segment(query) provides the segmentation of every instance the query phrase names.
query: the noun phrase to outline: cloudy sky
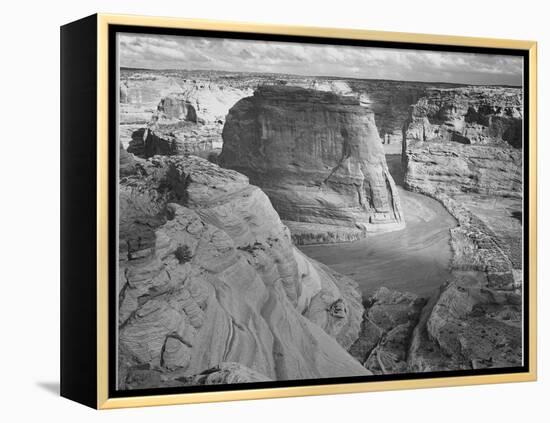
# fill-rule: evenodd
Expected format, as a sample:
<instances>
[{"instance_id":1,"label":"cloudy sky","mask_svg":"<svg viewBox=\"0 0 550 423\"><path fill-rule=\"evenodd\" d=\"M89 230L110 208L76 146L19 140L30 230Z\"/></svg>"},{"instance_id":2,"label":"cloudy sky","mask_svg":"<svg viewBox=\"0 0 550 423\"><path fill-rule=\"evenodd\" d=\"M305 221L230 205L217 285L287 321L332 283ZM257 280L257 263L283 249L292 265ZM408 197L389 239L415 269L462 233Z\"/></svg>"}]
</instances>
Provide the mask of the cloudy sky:
<instances>
[{"instance_id":1,"label":"cloudy sky","mask_svg":"<svg viewBox=\"0 0 550 423\"><path fill-rule=\"evenodd\" d=\"M499 84L522 85L522 58L509 56L437 52L429 51L322 45L208 38L183 36L167 36L144 34L119 34L119 57L121 66L156 69L209 69L214 70L283 73L312 76L328 76L438 82L449 82L475 84Z\"/></svg>"}]
</instances>

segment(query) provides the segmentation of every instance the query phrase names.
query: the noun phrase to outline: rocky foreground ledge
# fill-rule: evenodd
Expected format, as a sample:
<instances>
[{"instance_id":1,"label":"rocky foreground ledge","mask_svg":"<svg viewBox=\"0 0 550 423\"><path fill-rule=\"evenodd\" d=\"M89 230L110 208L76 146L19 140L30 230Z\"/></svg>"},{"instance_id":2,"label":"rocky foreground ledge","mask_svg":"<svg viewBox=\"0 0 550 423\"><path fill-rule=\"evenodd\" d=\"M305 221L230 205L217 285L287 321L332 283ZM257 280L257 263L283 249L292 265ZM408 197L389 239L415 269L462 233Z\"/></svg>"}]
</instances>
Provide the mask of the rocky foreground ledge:
<instances>
[{"instance_id":1,"label":"rocky foreground ledge","mask_svg":"<svg viewBox=\"0 0 550 423\"><path fill-rule=\"evenodd\" d=\"M363 310L360 295L353 281L306 257L292 245L288 229L283 225L268 198L259 188L249 184L246 176L192 156L167 157L156 156L148 160L137 159L121 150L120 210L119 385L122 389L183 385L197 381L203 383L241 381L305 379L365 375L371 374L346 351L358 338ZM226 369L224 363L238 363L238 370Z\"/></svg>"},{"instance_id":2,"label":"rocky foreground ledge","mask_svg":"<svg viewBox=\"0 0 550 423\"><path fill-rule=\"evenodd\" d=\"M364 237L367 233L399 229L405 225L397 190L386 163L384 152L372 112L363 106L359 97L351 95L339 95L332 92L280 85L259 87L252 96L243 99L230 109L223 131L223 149L218 161L221 165L245 174L268 195L274 207L290 230L296 243L303 244L350 241Z\"/></svg>"}]
</instances>

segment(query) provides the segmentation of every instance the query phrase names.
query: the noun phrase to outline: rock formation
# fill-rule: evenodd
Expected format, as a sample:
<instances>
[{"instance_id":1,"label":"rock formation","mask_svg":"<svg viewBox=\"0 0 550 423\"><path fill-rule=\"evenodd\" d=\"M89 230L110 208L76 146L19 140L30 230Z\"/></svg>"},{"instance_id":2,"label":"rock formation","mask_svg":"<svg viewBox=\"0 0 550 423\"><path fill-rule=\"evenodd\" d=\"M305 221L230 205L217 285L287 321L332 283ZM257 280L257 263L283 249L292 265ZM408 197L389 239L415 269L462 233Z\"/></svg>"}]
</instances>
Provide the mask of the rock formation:
<instances>
[{"instance_id":1,"label":"rock formation","mask_svg":"<svg viewBox=\"0 0 550 423\"><path fill-rule=\"evenodd\" d=\"M253 96L241 100L230 110L223 132L224 145L219 159L222 165L245 174L266 192L278 213L289 227L296 243L338 242L358 239L367 233L402 228L404 224L397 190L388 169L373 115L367 108L361 106L360 100L353 96L341 96L334 93L287 86L265 86L257 89Z\"/></svg>"},{"instance_id":2,"label":"rock formation","mask_svg":"<svg viewBox=\"0 0 550 423\"><path fill-rule=\"evenodd\" d=\"M457 220L459 225L451 230L451 246L453 251L452 276L426 306L414 331L409 349L408 369L415 372L442 370L522 366L522 229L517 217L522 215L522 98L520 89L499 87L467 87L453 90L431 90L428 96L419 100L411 109L403 130L403 155L405 166L405 184L410 188L438 199Z\"/></svg>"},{"instance_id":3,"label":"rock formation","mask_svg":"<svg viewBox=\"0 0 550 423\"><path fill-rule=\"evenodd\" d=\"M146 367L135 367L129 370L126 376L126 385L127 389L136 389L168 387L219 385L249 383L266 382L271 380L263 375L244 366L238 363L230 362L232 363L223 362L196 375L190 376L185 376L183 372L179 371L166 372Z\"/></svg>"},{"instance_id":4,"label":"rock formation","mask_svg":"<svg viewBox=\"0 0 550 423\"><path fill-rule=\"evenodd\" d=\"M459 226L451 230L451 246L453 251L452 276L432 298L426 307L412 338L409 353L409 367L411 371L425 371L522 366L522 292L521 279L515 269L521 269L521 260L516 260L508 247L507 240L498 235L481 220L477 207L476 214L469 211L462 198L458 201L447 195L438 192L437 197L458 220ZM521 234L520 227L516 234Z\"/></svg>"},{"instance_id":5,"label":"rock formation","mask_svg":"<svg viewBox=\"0 0 550 423\"><path fill-rule=\"evenodd\" d=\"M209 369L231 361L247 368L243 377L237 376L235 381L268 379L279 380L335 377L370 374L346 351L358 337L363 310L360 295L354 282L309 259L292 246L289 233L263 192L248 182L248 178L234 171L223 169L198 157L188 156L166 157L156 156L148 160L134 159L133 167L120 179L119 268L119 386L130 388L183 385L194 379L205 383L222 383L233 380L230 371L219 377L211 375Z\"/></svg>"},{"instance_id":6,"label":"rock formation","mask_svg":"<svg viewBox=\"0 0 550 423\"><path fill-rule=\"evenodd\" d=\"M172 92L176 92L181 91L181 86L177 78L156 72L137 70L122 69L119 82L119 117L118 133L120 142L125 149L131 140L133 134L136 130L147 126L156 110L160 99Z\"/></svg>"},{"instance_id":7,"label":"rock formation","mask_svg":"<svg viewBox=\"0 0 550 423\"><path fill-rule=\"evenodd\" d=\"M427 88L431 86L440 86L444 84L430 84L419 82L379 80L350 80L348 82L352 90L361 95L364 103L374 112L378 130L383 143L393 145L400 148L402 139L402 131L403 123L406 119L408 115L410 106L416 103L420 98L424 96Z\"/></svg>"},{"instance_id":8,"label":"rock formation","mask_svg":"<svg viewBox=\"0 0 550 423\"><path fill-rule=\"evenodd\" d=\"M458 193L467 192L492 195L521 197L522 187L522 95L520 89L508 88L467 87L465 88L444 90L434 89L410 108L410 112L403 129L403 157L406 168L405 184L411 189L425 192L439 190L448 193Z\"/></svg>"},{"instance_id":9,"label":"rock formation","mask_svg":"<svg viewBox=\"0 0 550 423\"><path fill-rule=\"evenodd\" d=\"M192 154L206 156L211 152L221 147L221 133L226 115L230 107L243 97L248 95L249 91L234 88L207 81L185 80L178 85L179 91L161 97L155 112L146 125L132 132L129 144L128 151L140 157L147 158L157 154L168 155Z\"/></svg>"},{"instance_id":10,"label":"rock formation","mask_svg":"<svg viewBox=\"0 0 550 423\"><path fill-rule=\"evenodd\" d=\"M471 87L399 81L335 80L284 75L219 74L197 71L133 71L122 74L120 138L124 147L120 151L120 203L119 386L130 389L376 374L389 374L518 366L522 364L522 197L522 89L507 87ZM401 153L405 187L439 200L459 224L450 230L451 262L440 289L428 298L381 288L362 301L356 283L296 250L290 239L302 244L355 240L373 231L400 228L403 224L401 205L381 148L398 164ZM224 146L220 161L226 170L187 154L204 155L222 145L222 127Z\"/></svg>"},{"instance_id":11,"label":"rock formation","mask_svg":"<svg viewBox=\"0 0 550 423\"><path fill-rule=\"evenodd\" d=\"M375 374L406 373L408 369L408 351L413 331L418 322L425 300L413 294L391 291L385 288L380 288L375 294L366 300L366 308L359 338L350 349L350 353Z\"/></svg>"}]
</instances>

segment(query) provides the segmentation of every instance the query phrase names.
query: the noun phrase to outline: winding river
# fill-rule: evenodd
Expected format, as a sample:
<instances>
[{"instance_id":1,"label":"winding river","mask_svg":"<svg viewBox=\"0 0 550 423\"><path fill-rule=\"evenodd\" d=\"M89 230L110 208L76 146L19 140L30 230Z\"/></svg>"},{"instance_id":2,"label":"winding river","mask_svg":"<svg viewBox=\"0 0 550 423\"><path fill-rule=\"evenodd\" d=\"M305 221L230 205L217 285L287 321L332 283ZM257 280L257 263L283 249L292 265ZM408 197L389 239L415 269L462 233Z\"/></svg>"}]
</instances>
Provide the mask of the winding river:
<instances>
[{"instance_id":1,"label":"winding river","mask_svg":"<svg viewBox=\"0 0 550 423\"><path fill-rule=\"evenodd\" d=\"M449 242L449 229L456 226L456 221L439 202L424 195L407 191L402 188L402 178L400 172L399 155L387 155L387 161L398 188L407 226L399 231L377 234L362 240L349 243L303 246L299 248L309 256L354 279L359 285L364 296L370 295L381 286L400 291L406 291L425 296L430 294L450 277L449 266L452 254Z\"/></svg>"}]
</instances>

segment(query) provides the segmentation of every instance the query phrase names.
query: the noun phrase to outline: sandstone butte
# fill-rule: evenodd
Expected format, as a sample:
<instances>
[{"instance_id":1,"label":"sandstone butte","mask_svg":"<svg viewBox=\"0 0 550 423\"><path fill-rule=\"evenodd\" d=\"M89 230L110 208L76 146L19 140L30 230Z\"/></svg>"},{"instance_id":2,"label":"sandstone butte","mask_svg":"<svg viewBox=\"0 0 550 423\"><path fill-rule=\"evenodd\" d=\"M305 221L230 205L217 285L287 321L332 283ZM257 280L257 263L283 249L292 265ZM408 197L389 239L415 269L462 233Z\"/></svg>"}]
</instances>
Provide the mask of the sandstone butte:
<instances>
[{"instance_id":1,"label":"sandstone butte","mask_svg":"<svg viewBox=\"0 0 550 423\"><path fill-rule=\"evenodd\" d=\"M223 166L245 174L268 195L273 205L291 232L295 242L303 244L349 241L364 237L367 233L399 229L405 226L398 193L388 169L373 113L362 105L359 97L291 86L260 86L252 96L242 99L230 109L223 131L223 148L218 162Z\"/></svg>"},{"instance_id":2,"label":"sandstone butte","mask_svg":"<svg viewBox=\"0 0 550 423\"><path fill-rule=\"evenodd\" d=\"M292 243L288 229L283 225L267 196L258 188L249 184L247 177L194 156L156 156L148 160L136 158L124 151L121 156L124 171L120 178L119 287L119 342L118 385L127 389L205 383L223 383L340 377L371 374L346 351L358 337L363 311L360 294L355 283L303 255Z\"/></svg>"}]
</instances>

